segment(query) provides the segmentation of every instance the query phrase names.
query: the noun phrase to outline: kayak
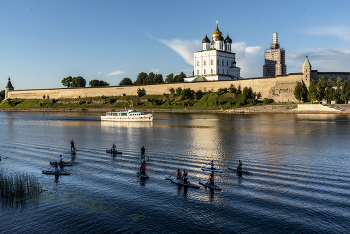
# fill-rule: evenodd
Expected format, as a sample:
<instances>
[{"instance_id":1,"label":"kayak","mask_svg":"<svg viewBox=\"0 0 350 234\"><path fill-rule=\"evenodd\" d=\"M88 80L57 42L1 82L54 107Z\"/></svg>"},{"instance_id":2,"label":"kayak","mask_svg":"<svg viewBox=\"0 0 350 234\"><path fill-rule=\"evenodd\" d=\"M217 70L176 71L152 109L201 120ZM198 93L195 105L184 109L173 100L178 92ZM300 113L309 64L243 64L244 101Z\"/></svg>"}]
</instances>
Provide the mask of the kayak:
<instances>
[{"instance_id":1,"label":"kayak","mask_svg":"<svg viewBox=\"0 0 350 234\"><path fill-rule=\"evenodd\" d=\"M240 173L249 174L251 173L248 171L237 171L237 167L229 166L228 169L236 171L236 173Z\"/></svg>"},{"instance_id":2,"label":"kayak","mask_svg":"<svg viewBox=\"0 0 350 234\"><path fill-rule=\"evenodd\" d=\"M110 150L106 150L106 153L117 154L122 154L122 152L115 150L116 151Z\"/></svg>"},{"instance_id":3,"label":"kayak","mask_svg":"<svg viewBox=\"0 0 350 234\"><path fill-rule=\"evenodd\" d=\"M142 178L149 178L149 176L147 174L143 175L140 174L140 172L137 172L137 176L138 176Z\"/></svg>"},{"instance_id":4,"label":"kayak","mask_svg":"<svg viewBox=\"0 0 350 234\"><path fill-rule=\"evenodd\" d=\"M73 162L70 161L61 163L60 162L56 162L51 161L50 163L53 167L55 164L56 163L57 163L58 166L73 166Z\"/></svg>"},{"instance_id":5,"label":"kayak","mask_svg":"<svg viewBox=\"0 0 350 234\"><path fill-rule=\"evenodd\" d=\"M172 180L177 178L178 177L173 177L169 175L165 175L165 179L168 180Z\"/></svg>"},{"instance_id":6,"label":"kayak","mask_svg":"<svg viewBox=\"0 0 350 234\"><path fill-rule=\"evenodd\" d=\"M59 172L51 171L47 170L43 170L42 172L43 174L56 175L71 175L71 173L65 172L61 172L63 171Z\"/></svg>"},{"instance_id":7,"label":"kayak","mask_svg":"<svg viewBox=\"0 0 350 234\"><path fill-rule=\"evenodd\" d=\"M171 182L176 184L188 187L195 188L199 188L200 186L189 183L185 184L182 180L172 179L171 178Z\"/></svg>"},{"instance_id":8,"label":"kayak","mask_svg":"<svg viewBox=\"0 0 350 234\"><path fill-rule=\"evenodd\" d=\"M223 170L217 169L213 169L213 170L210 168L201 167L201 170L205 171L216 172L221 172L222 174Z\"/></svg>"},{"instance_id":9,"label":"kayak","mask_svg":"<svg viewBox=\"0 0 350 234\"><path fill-rule=\"evenodd\" d=\"M203 180L199 180L199 184L204 185L206 187L208 187L212 189L221 190L221 188L216 185L211 185L207 182L201 181Z\"/></svg>"}]
</instances>

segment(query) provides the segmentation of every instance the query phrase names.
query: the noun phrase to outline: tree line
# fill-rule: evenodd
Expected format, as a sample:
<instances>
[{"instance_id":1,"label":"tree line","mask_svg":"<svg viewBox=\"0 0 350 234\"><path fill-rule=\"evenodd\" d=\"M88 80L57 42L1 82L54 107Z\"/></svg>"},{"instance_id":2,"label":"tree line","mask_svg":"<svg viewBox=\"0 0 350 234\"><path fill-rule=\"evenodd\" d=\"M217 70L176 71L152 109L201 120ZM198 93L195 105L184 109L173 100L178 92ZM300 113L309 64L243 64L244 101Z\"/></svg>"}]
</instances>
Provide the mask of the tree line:
<instances>
[{"instance_id":1,"label":"tree line","mask_svg":"<svg viewBox=\"0 0 350 234\"><path fill-rule=\"evenodd\" d=\"M342 101L347 104L350 99L350 81L348 80L342 81L342 78L338 77L335 84L331 76L326 83L324 77L321 77L318 81L314 80L311 80L308 90L303 83L297 82L294 92L295 97L299 101L305 101L306 98L313 103L315 101L322 102L320 101L326 100L328 104L331 101L335 101L338 103Z\"/></svg>"},{"instance_id":2,"label":"tree line","mask_svg":"<svg viewBox=\"0 0 350 234\"><path fill-rule=\"evenodd\" d=\"M62 79L61 84L62 82L62 85L68 88L73 87L71 88L81 87L85 87L86 85L86 80L81 76L74 77L70 76L67 77ZM95 79L89 82L89 86L91 87L102 86L109 86L110 84L104 81Z\"/></svg>"},{"instance_id":3,"label":"tree line","mask_svg":"<svg viewBox=\"0 0 350 234\"><path fill-rule=\"evenodd\" d=\"M148 74L144 72L140 72L134 83L130 78L126 77L124 78L120 81L119 85L139 85L156 84L167 83L180 82L184 82L184 78L186 78L186 74L182 71L179 75L175 75L172 73L166 76L166 77L165 81L162 74L156 74L152 72ZM86 87L86 80L81 76L73 77L71 76L67 76L69 77L63 78L61 82L63 86L68 87L66 88ZM110 84L102 80L100 80L94 79L89 82L89 86L91 87L104 86L109 86Z\"/></svg>"},{"instance_id":4,"label":"tree line","mask_svg":"<svg viewBox=\"0 0 350 234\"><path fill-rule=\"evenodd\" d=\"M167 83L180 82L184 82L184 78L186 78L186 74L182 71L179 75L175 75L172 73L166 76L166 77L165 81L162 74L156 74L152 72L148 74L144 72L140 72L134 82L129 78L127 77L122 79L122 81L118 84L121 85L139 85L156 84Z\"/></svg>"}]
</instances>

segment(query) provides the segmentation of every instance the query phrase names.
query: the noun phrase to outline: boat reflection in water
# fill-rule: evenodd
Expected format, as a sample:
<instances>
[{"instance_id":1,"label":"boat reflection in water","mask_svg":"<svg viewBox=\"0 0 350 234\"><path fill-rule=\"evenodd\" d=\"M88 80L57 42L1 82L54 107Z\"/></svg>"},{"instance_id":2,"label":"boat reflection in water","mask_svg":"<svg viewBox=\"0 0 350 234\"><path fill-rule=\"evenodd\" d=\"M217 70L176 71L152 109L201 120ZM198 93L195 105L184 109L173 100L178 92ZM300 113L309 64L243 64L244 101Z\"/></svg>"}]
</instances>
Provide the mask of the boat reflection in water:
<instances>
[{"instance_id":1,"label":"boat reflection in water","mask_svg":"<svg viewBox=\"0 0 350 234\"><path fill-rule=\"evenodd\" d=\"M107 128L114 127L122 127L139 128L148 128L153 127L153 122L119 122L105 121L101 121L101 127L109 127Z\"/></svg>"}]
</instances>

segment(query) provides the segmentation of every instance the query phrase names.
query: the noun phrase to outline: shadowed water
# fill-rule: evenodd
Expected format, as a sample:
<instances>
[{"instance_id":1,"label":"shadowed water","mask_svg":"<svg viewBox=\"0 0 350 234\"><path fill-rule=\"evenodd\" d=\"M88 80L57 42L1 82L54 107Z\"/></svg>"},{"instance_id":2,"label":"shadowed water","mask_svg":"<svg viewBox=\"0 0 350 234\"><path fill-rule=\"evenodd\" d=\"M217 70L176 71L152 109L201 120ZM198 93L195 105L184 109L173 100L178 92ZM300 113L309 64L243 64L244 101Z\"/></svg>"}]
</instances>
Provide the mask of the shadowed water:
<instances>
[{"instance_id":1,"label":"shadowed water","mask_svg":"<svg viewBox=\"0 0 350 234\"><path fill-rule=\"evenodd\" d=\"M0 233L113 233L117 232L134 233L215 233L307 233L348 233L350 225L350 210L349 146L350 115L266 114L244 115L156 113L154 123L116 123L100 122L98 114L64 113L0 113L0 167L11 173L23 172L37 176L45 191L39 196L13 206L2 205L0 216ZM210 173L201 171L200 167L212 161L225 172L215 174L215 182L223 190L213 191L203 186L199 189L185 188L164 180L164 176L174 173L177 169L187 169L191 183L198 184L198 180L207 180ZM49 162L58 160L61 153L66 161L74 160L76 165L64 168L73 174L69 176L42 175L41 170L50 168ZM145 180L135 176L140 164L140 149L143 145L146 149L146 157L150 159L146 169L150 178ZM243 167L251 174L239 176L226 167L236 166L239 159L243 161ZM105 153L114 143L123 154L114 156ZM78 154L72 156L69 152L69 142L74 139Z\"/></svg>"}]
</instances>

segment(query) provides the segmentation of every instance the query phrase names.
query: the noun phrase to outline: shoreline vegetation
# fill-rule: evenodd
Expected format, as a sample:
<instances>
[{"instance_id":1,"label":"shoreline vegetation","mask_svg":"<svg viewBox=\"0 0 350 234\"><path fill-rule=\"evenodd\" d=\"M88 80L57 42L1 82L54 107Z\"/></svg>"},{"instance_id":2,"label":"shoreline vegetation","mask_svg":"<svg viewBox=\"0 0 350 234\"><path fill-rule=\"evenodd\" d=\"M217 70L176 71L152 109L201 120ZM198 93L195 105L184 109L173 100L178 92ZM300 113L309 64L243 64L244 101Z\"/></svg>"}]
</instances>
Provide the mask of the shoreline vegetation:
<instances>
[{"instance_id":1,"label":"shoreline vegetation","mask_svg":"<svg viewBox=\"0 0 350 234\"><path fill-rule=\"evenodd\" d=\"M143 95L141 91L137 96L113 96L109 97L103 96L97 97L75 98L68 99L64 98L60 99L47 99L44 95L42 99L9 99L3 100L0 104L0 111L26 111L49 112L97 112L120 111L127 109L134 108L140 111L153 112L197 112L234 113L258 113L262 112L267 113L338 113L336 114L350 113L350 105L346 104L341 104L337 107L343 111L334 112L322 111L298 111L298 103L274 103L269 99L258 100L257 95L246 87L241 91L237 90L234 86L227 89L219 89L218 92L195 92L189 89L184 89L170 90L170 94L156 95Z\"/></svg>"}]
</instances>

